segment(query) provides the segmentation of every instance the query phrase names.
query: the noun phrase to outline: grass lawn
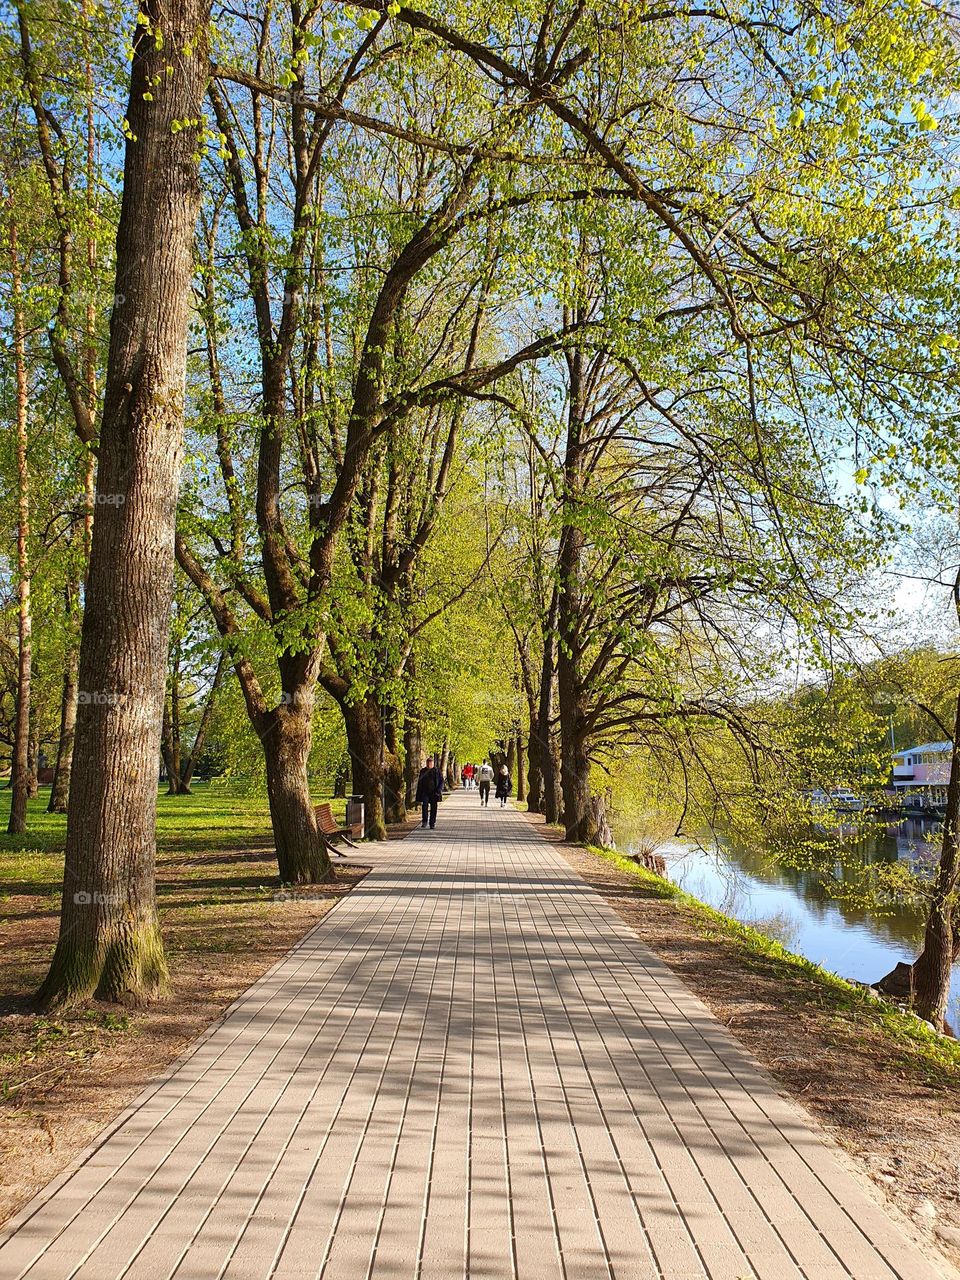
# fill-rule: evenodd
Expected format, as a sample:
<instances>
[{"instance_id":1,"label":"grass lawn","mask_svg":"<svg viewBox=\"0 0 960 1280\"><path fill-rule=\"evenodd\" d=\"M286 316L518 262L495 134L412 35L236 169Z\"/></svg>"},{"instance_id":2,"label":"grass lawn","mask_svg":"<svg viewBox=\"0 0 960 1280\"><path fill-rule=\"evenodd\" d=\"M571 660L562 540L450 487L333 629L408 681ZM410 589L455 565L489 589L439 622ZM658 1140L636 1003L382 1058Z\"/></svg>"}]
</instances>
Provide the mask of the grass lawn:
<instances>
[{"instance_id":1,"label":"grass lawn","mask_svg":"<svg viewBox=\"0 0 960 1280\"><path fill-rule=\"evenodd\" d=\"M278 897L278 878L264 787L218 781L196 784L192 797L157 796L158 901L171 979L170 997L145 1010L96 1003L56 1016L38 1015L29 1003L47 968L57 937L66 817L47 814L48 787L29 806L27 836L5 834L11 793L0 790L0 1048L0 1220L8 1216L68 1164L101 1129L249 985L321 918L366 872L365 866L337 866L337 882Z\"/></svg>"}]
</instances>

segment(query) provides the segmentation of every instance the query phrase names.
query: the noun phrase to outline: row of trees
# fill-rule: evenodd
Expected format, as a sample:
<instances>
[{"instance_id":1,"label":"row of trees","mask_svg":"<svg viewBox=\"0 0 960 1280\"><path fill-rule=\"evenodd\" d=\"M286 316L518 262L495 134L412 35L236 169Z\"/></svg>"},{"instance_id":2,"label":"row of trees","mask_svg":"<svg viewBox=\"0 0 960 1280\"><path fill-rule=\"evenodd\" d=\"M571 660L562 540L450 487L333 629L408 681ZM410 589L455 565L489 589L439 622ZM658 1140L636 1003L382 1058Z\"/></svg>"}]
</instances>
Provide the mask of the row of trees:
<instances>
[{"instance_id":1,"label":"row of trees","mask_svg":"<svg viewBox=\"0 0 960 1280\"><path fill-rule=\"evenodd\" d=\"M6 297L11 356L3 392L13 426L7 527L18 531L8 567L19 620L10 644L13 827L21 826L36 744L57 740L59 804L70 787L61 941L41 997L51 1004L98 995L147 998L165 983L153 888L155 774L161 749L173 789L185 789L213 724L243 715L266 782L281 879L306 884L331 875L309 794L311 752L336 706L373 837L399 816L426 734L474 756L495 741L525 743L529 804L588 842L605 829L591 769L642 745L663 762L689 762L719 733L754 762L765 743L749 707L792 652L818 658L861 621L848 591L884 553L892 519L868 487L899 456L944 475L942 417L952 405L955 246L947 127L926 104L951 102L956 68L947 19L910 5L863 5L849 19L811 7L783 16L759 2L720 12L576 3L444 8L289 1L240 10L202 0L147 0L110 10L89 0L81 7L20 3L0 32L4 84ZM31 671L38 590L44 625ZM184 734L183 709L194 704L192 743Z\"/></svg>"}]
</instances>

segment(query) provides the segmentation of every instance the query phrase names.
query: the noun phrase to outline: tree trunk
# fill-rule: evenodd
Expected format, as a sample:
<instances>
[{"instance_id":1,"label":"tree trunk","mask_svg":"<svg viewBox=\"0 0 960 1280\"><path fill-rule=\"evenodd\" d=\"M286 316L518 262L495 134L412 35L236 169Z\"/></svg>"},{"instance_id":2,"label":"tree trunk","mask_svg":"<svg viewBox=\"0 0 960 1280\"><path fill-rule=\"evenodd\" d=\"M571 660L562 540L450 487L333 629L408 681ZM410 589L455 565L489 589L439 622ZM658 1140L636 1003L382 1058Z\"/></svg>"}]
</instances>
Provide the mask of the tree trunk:
<instances>
[{"instance_id":1,"label":"tree trunk","mask_svg":"<svg viewBox=\"0 0 960 1280\"><path fill-rule=\"evenodd\" d=\"M597 843L598 833L591 806L590 769L585 732L586 711L581 686L578 624L580 615L583 533L574 525L568 523L561 538L559 565L561 584L558 615L559 643L557 657L557 683L560 720L561 781L566 839L579 843Z\"/></svg>"},{"instance_id":2,"label":"tree trunk","mask_svg":"<svg viewBox=\"0 0 960 1280\"><path fill-rule=\"evenodd\" d=\"M595 825L592 820L590 801L590 766L582 730L584 712L579 691L579 665L576 652L569 649L567 638L575 623L578 591L570 585L574 597L568 604L567 590L562 593L560 620L562 629L557 662L557 682L560 717L561 781L566 839L579 843L588 843L596 839ZM574 611L571 617L570 604Z\"/></svg>"},{"instance_id":3,"label":"tree trunk","mask_svg":"<svg viewBox=\"0 0 960 1280\"><path fill-rule=\"evenodd\" d=\"M592 796L590 802L591 818L596 834L595 843L604 848L612 849L616 848L613 832L609 822L610 795L609 791L604 794Z\"/></svg>"},{"instance_id":4,"label":"tree trunk","mask_svg":"<svg viewBox=\"0 0 960 1280\"><path fill-rule=\"evenodd\" d=\"M350 779L350 771L346 763L341 763L338 767L335 775L333 793L335 798L345 798L347 795L347 786Z\"/></svg>"},{"instance_id":5,"label":"tree trunk","mask_svg":"<svg viewBox=\"0 0 960 1280\"><path fill-rule=\"evenodd\" d=\"M559 821L561 811L558 763L551 727L556 679L556 627L559 604L559 588L555 585L552 593L544 639L544 651L538 702L537 723L535 733L543 791L543 813L547 822L553 825Z\"/></svg>"},{"instance_id":6,"label":"tree trunk","mask_svg":"<svg viewBox=\"0 0 960 1280\"><path fill-rule=\"evenodd\" d=\"M531 706L529 710L529 730L527 740L527 790L526 795L528 811L532 813L544 813L544 782L541 761L541 750L538 732L538 724L535 707Z\"/></svg>"},{"instance_id":7,"label":"tree trunk","mask_svg":"<svg viewBox=\"0 0 960 1280\"><path fill-rule=\"evenodd\" d=\"M168 780L168 794L172 795L181 794L181 742L179 656L174 652L170 676L170 722Z\"/></svg>"},{"instance_id":8,"label":"tree trunk","mask_svg":"<svg viewBox=\"0 0 960 1280\"><path fill-rule=\"evenodd\" d=\"M27 785L27 793L28 799L35 799L39 792L39 780L38 776L39 764L39 743L33 728L31 730L28 740Z\"/></svg>"},{"instance_id":9,"label":"tree trunk","mask_svg":"<svg viewBox=\"0 0 960 1280\"><path fill-rule=\"evenodd\" d=\"M217 694L221 684L226 661L225 655L220 653L214 677L200 720L192 749L182 766L180 780L180 794L191 794L190 788L196 765L203 752Z\"/></svg>"},{"instance_id":10,"label":"tree trunk","mask_svg":"<svg viewBox=\"0 0 960 1280\"><path fill-rule=\"evenodd\" d=\"M354 702L345 702L342 707L351 761L353 793L362 796L365 808L365 831L367 840L386 840L386 828L383 807L384 756L383 730L379 706L372 697Z\"/></svg>"},{"instance_id":11,"label":"tree trunk","mask_svg":"<svg viewBox=\"0 0 960 1280\"><path fill-rule=\"evenodd\" d=\"M16 460L18 491L17 541L18 655L16 710L12 757L12 794L8 825L9 834L23 834L27 827L26 818L29 787L29 751L32 660L32 626L28 548L30 505L27 447L28 399L22 285L16 220L10 218L10 246L14 360L16 389Z\"/></svg>"},{"instance_id":12,"label":"tree trunk","mask_svg":"<svg viewBox=\"0 0 960 1280\"><path fill-rule=\"evenodd\" d=\"M405 784L403 765L400 756L395 722L391 714L386 724L384 767L384 783L385 819L388 824L398 824L406 821Z\"/></svg>"},{"instance_id":13,"label":"tree trunk","mask_svg":"<svg viewBox=\"0 0 960 1280\"><path fill-rule=\"evenodd\" d=\"M280 878L283 884L319 883L333 879L329 857L318 830L308 777L313 699L307 694L288 703L282 703L265 717L262 739L266 766L268 796Z\"/></svg>"},{"instance_id":14,"label":"tree trunk","mask_svg":"<svg viewBox=\"0 0 960 1280\"><path fill-rule=\"evenodd\" d=\"M67 655L67 664L64 676L61 709L60 729L54 777L48 808L50 813L66 813L72 765L75 728L77 713L79 650L71 645Z\"/></svg>"},{"instance_id":15,"label":"tree trunk","mask_svg":"<svg viewBox=\"0 0 960 1280\"><path fill-rule=\"evenodd\" d=\"M195 225L200 203L198 129L182 122L202 120L208 71L207 40L210 0L142 0L134 34L123 192L117 238L115 295L99 449L98 512L94 526L80 658L80 694L68 817L60 934L52 965L38 996L45 1006L61 1006L90 997L140 1001L162 992L168 980L154 894L156 778L172 596L173 545L182 448L187 332L191 295Z\"/></svg>"},{"instance_id":16,"label":"tree trunk","mask_svg":"<svg viewBox=\"0 0 960 1280\"><path fill-rule=\"evenodd\" d=\"M925 931L923 948L913 966L912 979L915 1011L941 1031L943 1027L955 954L953 917L960 865L960 698L958 698L940 860Z\"/></svg>"},{"instance_id":17,"label":"tree trunk","mask_svg":"<svg viewBox=\"0 0 960 1280\"><path fill-rule=\"evenodd\" d=\"M518 804L525 801L527 792L526 763L522 732L518 727L516 737L516 797Z\"/></svg>"},{"instance_id":18,"label":"tree trunk","mask_svg":"<svg viewBox=\"0 0 960 1280\"><path fill-rule=\"evenodd\" d=\"M406 791L406 804L408 808L414 808L417 782L420 770L423 766L422 757L421 734L419 722L408 712L405 716L404 725L404 768Z\"/></svg>"},{"instance_id":19,"label":"tree trunk","mask_svg":"<svg viewBox=\"0 0 960 1280\"><path fill-rule=\"evenodd\" d=\"M172 774L172 736L169 703L165 692L161 722L160 752L163 763L163 767L169 784Z\"/></svg>"}]
</instances>

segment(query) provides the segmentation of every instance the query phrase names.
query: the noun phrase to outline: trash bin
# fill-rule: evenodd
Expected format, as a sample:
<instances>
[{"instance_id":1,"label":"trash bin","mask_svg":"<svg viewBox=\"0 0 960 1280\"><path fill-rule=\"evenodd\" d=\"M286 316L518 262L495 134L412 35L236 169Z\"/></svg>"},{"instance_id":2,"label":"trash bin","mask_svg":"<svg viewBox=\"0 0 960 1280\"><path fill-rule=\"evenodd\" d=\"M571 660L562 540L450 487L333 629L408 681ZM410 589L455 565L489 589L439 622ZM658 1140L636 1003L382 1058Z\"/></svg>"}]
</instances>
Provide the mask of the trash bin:
<instances>
[{"instance_id":1,"label":"trash bin","mask_svg":"<svg viewBox=\"0 0 960 1280\"><path fill-rule=\"evenodd\" d=\"M346 824L351 830L353 838L362 839L365 833L365 814L363 798L359 796L351 796L347 799L346 810Z\"/></svg>"}]
</instances>

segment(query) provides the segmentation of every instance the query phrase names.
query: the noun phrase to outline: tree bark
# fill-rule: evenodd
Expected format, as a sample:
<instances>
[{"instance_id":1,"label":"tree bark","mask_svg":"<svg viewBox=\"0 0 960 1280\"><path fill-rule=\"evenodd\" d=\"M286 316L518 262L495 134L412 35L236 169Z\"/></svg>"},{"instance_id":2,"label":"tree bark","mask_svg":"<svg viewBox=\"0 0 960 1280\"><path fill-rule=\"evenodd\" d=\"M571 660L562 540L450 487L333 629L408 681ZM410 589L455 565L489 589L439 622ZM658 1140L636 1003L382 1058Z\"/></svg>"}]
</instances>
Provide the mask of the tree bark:
<instances>
[{"instance_id":1,"label":"tree bark","mask_svg":"<svg viewBox=\"0 0 960 1280\"><path fill-rule=\"evenodd\" d=\"M348 766L343 762L337 769L334 780L334 788L333 793L335 798L345 798L347 795L347 785L350 780L350 772Z\"/></svg>"},{"instance_id":2,"label":"tree bark","mask_svg":"<svg viewBox=\"0 0 960 1280\"><path fill-rule=\"evenodd\" d=\"M191 751L182 765L180 780L181 794L191 794L190 788L196 765L203 752L216 699L221 683L226 661L225 655L220 653L213 680L201 717Z\"/></svg>"},{"instance_id":3,"label":"tree bark","mask_svg":"<svg viewBox=\"0 0 960 1280\"><path fill-rule=\"evenodd\" d=\"M516 737L516 796L518 804L525 801L527 792L526 761L522 732L518 726Z\"/></svg>"},{"instance_id":4,"label":"tree bark","mask_svg":"<svg viewBox=\"0 0 960 1280\"><path fill-rule=\"evenodd\" d=\"M181 740L179 658L175 645L175 650L171 664L169 705L170 709L170 728L169 747L170 757L168 771L168 794L176 795L181 793Z\"/></svg>"},{"instance_id":5,"label":"tree bark","mask_svg":"<svg viewBox=\"0 0 960 1280\"><path fill-rule=\"evenodd\" d=\"M71 644L67 654L61 703L60 729L54 778L48 808L50 813L66 813L72 765L77 707L79 659L79 650Z\"/></svg>"},{"instance_id":6,"label":"tree bark","mask_svg":"<svg viewBox=\"0 0 960 1280\"><path fill-rule=\"evenodd\" d=\"M183 121L201 121L208 68L207 41L210 0L142 0L134 33L122 200L117 238L115 296L99 447L98 512L94 526L80 658L80 694L69 805L60 934L52 965L38 996L44 1006L63 1006L96 995L104 999L142 1001L160 993L168 981L155 895L156 762L158 757L173 583L173 545L182 448L187 333L192 280L194 232L200 203L198 130Z\"/></svg>"},{"instance_id":7,"label":"tree bark","mask_svg":"<svg viewBox=\"0 0 960 1280\"><path fill-rule=\"evenodd\" d=\"M32 662L32 625L28 547L30 507L30 493L27 448L28 400L22 282L16 218L10 217L10 249L14 360L16 391L16 461L18 488L17 549L18 641L18 660L16 710L12 757L12 794L8 825L9 834L23 834L27 828L26 816L29 787L29 751Z\"/></svg>"},{"instance_id":8,"label":"tree bark","mask_svg":"<svg viewBox=\"0 0 960 1280\"><path fill-rule=\"evenodd\" d=\"M308 768L311 740L312 696L305 694L302 698L282 703L265 717L262 737L266 768L268 796L280 878L283 884L320 883L333 878L329 857L318 829L310 791Z\"/></svg>"},{"instance_id":9,"label":"tree bark","mask_svg":"<svg viewBox=\"0 0 960 1280\"><path fill-rule=\"evenodd\" d=\"M387 824L399 824L406 821L405 782L403 765L400 755L395 721L392 712L386 723L384 763L384 784L385 820Z\"/></svg>"},{"instance_id":10,"label":"tree bark","mask_svg":"<svg viewBox=\"0 0 960 1280\"><path fill-rule=\"evenodd\" d=\"M404 717L404 769L406 792L406 803L408 808L414 808L417 781L422 764L421 732L419 723L409 710Z\"/></svg>"},{"instance_id":11,"label":"tree bark","mask_svg":"<svg viewBox=\"0 0 960 1280\"><path fill-rule=\"evenodd\" d=\"M555 585L552 592L544 638L544 648L538 702L537 724L535 734L543 791L543 806L541 810L547 822L553 825L559 821L561 809L558 764L551 726L553 714L556 680L556 629L559 604L559 587Z\"/></svg>"},{"instance_id":12,"label":"tree bark","mask_svg":"<svg viewBox=\"0 0 960 1280\"><path fill-rule=\"evenodd\" d=\"M160 751L168 783L168 794L173 765L172 736L169 702L165 692L161 722Z\"/></svg>"},{"instance_id":13,"label":"tree bark","mask_svg":"<svg viewBox=\"0 0 960 1280\"><path fill-rule=\"evenodd\" d=\"M365 808L365 839L378 841L387 839L383 804L384 756L383 730L379 704L371 697L353 702L344 701L342 708L351 760L353 793L362 796Z\"/></svg>"},{"instance_id":14,"label":"tree bark","mask_svg":"<svg viewBox=\"0 0 960 1280\"><path fill-rule=\"evenodd\" d=\"M35 799L39 792L39 780L38 776L39 766L39 744L34 728L31 729L28 739L27 770L27 793L28 799Z\"/></svg>"},{"instance_id":15,"label":"tree bark","mask_svg":"<svg viewBox=\"0 0 960 1280\"><path fill-rule=\"evenodd\" d=\"M529 730L527 740L527 792L526 797L528 811L532 813L544 813L544 784L541 760L541 749L538 731L538 719L535 706L529 709Z\"/></svg>"},{"instance_id":16,"label":"tree bark","mask_svg":"<svg viewBox=\"0 0 960 1280\"><path fill-rule=\"evenodd\" d=\"M557 683L560 723L560 756L564 822L567 839L579 843L597 842L598 832L591 804L590 765L586 739L587 708L582 679L580 622L582 613L582 588L584 569L585 537L579 522L579 502L583 480L583 460L581 438L583 415L583 351L578 348L567 355L570 380L570 390L564 468L563 520L558 553Z\"/></svg>"}]
</instances>

